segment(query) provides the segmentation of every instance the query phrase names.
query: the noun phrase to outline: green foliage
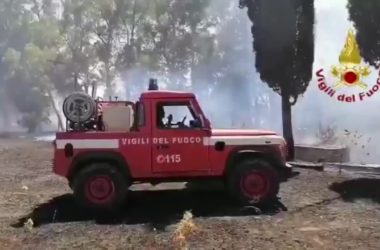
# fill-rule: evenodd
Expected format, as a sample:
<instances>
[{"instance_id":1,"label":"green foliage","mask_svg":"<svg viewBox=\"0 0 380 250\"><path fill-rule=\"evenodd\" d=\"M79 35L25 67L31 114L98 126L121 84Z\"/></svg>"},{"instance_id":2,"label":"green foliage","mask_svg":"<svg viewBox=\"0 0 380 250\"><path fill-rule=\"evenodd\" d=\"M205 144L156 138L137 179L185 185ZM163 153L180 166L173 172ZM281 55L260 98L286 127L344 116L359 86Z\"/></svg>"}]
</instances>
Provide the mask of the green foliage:
<instances>
[{"instance_id":1,"label":"green foliage","mask_svg":"<svg viewBox=\"0 0 380 250\"><path fill-rule=\"evenodd\" d=\"M265 82L276 92L281 95L282 101L283 134L289 146L289 159L294 159L294 145L291 116L291 106L296 103L299 95L303 94L306 90L312 77L312 71L314 59L314 0L285 0L281 1L273 0L263 0L247 1L241 0L239 5L248 7L248 15L252 22L253 47L256 53L256 68L260 75L261 80Z\"/></svg>"},{"instance_id":2,"label":"green foliage","mask_svg":"<svg viewBox=\"0 0 380 250\"><path fill-rule=\"evenodd\" d=\"M95 7L95 12L98 17L95 26L97 41L95 44L97 55L102 64L100 71L101 80L106 83L106 97L113 94L112 90L115 77L116 77L116 68L115 66L117 49L119 34L117 33L121 30L122 21L128 11L132 6L132 1L128 2L121 0L98 0L94 1Z\"/></svg>"},{"instance_id":3,"label":"green foliage","mask_svg":"<svg viewBox=\"0 0 380 250\"><path fill-rule=\"evenodd\" d=\"M63 46L56 62L59 68L55 73L55 78L61 80L56 83L63 86L57 88L61 91L65 92L72 91L75 89L79 90L81 86L90 84L87 80L92 78L92 76L90 77L92 66L96 63L93 43L95 28L95 21L97 20L95 4L93 0L83 0L79 1L73 0L65 0L63 3L63 17L60 21L61 32L66 46ZM71 83L69 87L68 83Z\"/></svg>"},{"instance_id":4,"label":"green foliage","mask_svg":"<svg viewBox=\"0 0 380 250\"><path fill-rule=\"evenodd\" d=\"M252 28L252 32L254 39L254 49L256 52L256 67L262 80L266 82L273 90L280 94L293 98L292 104L294 105L299 95L305 92L312 76L312 69L314 58L314 0L288 0L284 1L268 0L258 0L253 3L248 2L249 14L253 24Z\"/></svg>"},{"instance_id":5,"label":"green foliage","mask_svg":"<svg viewBox=\"0 0 380 250\"><path fill-rule=\"evenodd\" d=\"M380 68L380 19L379 15L380 9L380 1L376 0L348 0L348 6L349 14L351 21L353 21L355 27L357 31L357 39L361 52L361 54L365 61L378 69Z\"/></svg>"},{"instance_id":6,"label":"green foliage","mask_svg":"<svg viewBox=\"0 0 380 250\"><path fill-rule=\"evenodd\" d=\"M129 77L127 83L130 89L145 81L144 76L155 74L167 79L170 88L184 89L185 75L191 74L192 85L198 88L231 82L245 82L234 66L234 56L241 55L235 43L242 43L243 30L233 31L234 25L239 25L231 11L235 6L228 0L213 1L209 0L36 0L2 0L0 6L0 93L7 93L24 117L21 123L32 131L36 128L36 121L45 122L51 109L57 113L53 100L55 92L62 97L76 89L88 92L104 85L107 89L106 95L113 94L114 83L120 78L124 80L130 71L137 71L139 77ZM223 40L230 35L234 36L225 43L216 43L221 29L217 27L228 19L232 24L224 28ZM208 80L196 82L200 78ZM233 43L235 37L238 42Z\"/></svg>"},{"instance_id":7,"label":"green foliage","mask_svg":"<svg viewBox=\"0 0 380 250\"><path fill-rule=\"evenodd\" d=\"M205 59L213 55L214 37L212 33L209 29L217 24L208 11L210 0L184 1L176 0L174 1L156 1L153 7L155 10L152 14L152 21L145 24L145 33L148 35L147 48L151 56L154 60L161 70L161 75L170 74L171 88L179 88L183 87L184 77L188 70L202 63Z\"/></svg>"},{"instance_id":8,"label":"green foliage","mask_svg":"<svg viewBox=\"0 0 380 250\"><path fill-rule=\"evenodd\" d=\"M48 121L50 102L49 95L53 90L53 85L50 79L49 74L53 68L53 64L51 62L55 60L57 56L57 49L61 46L59 30L56 23L42 19L31 21L27 26L23 26L24 30L28 37L28 41L23 48L8 48L3 56L3 62L6 63L8 76L7 81L7 92L17 108L23 115L19 125L27 127L29 132L33 132L37 127L37 125Z\"/></svg>"}]
</instances>

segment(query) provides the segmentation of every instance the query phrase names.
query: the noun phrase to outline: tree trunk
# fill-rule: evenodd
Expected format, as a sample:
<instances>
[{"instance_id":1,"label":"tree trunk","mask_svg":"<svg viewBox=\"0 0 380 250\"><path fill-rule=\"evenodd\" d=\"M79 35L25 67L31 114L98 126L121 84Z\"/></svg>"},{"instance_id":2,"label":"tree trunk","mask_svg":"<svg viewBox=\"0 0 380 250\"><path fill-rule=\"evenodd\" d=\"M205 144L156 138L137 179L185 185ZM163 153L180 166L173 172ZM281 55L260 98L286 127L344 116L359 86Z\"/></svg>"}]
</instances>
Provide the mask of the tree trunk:
<instances>
[{"instance_id":1,"label":"tree trunk","mask_svg":"<svg viewBox=\"0 0 380 250\"><path fill-rule=\"evenodd\" d=\"M111 98L112 100L112 88L111 83L110 68L110 64L107 60L105 63L105 77L106 89L104 98L106 99Z\"/></svg>"},{"instance_id":2,"label":"tree trunk","mask_svg":"<svg viewBox=\"0 0 380 250\"><path fill-rule=\"evenodd\" d=\"M51 90L48 90L48 93L51 104L55 113L57 117L58 123L58 131L62 131L64 130L63 121L60 114L58 109L54 100L53 94L52 94Z\"/></svg>"},{"instance_id":3,"label":"tree trunk","mask_svg":"<svg viewBox=\"0 0 380 250\"><path fill-rule=\"evenodd\" d=\"M86 84L84 87L84 90L86 94L90 95L89 89L89 85Z\"/></svg>"},{"instance_id":4,"label":"tree trunk","mask_svg":"<svg viewBox=\"0 0 380 250\"><path fill-rule=\"evenodd\" d=\"M92 90L91 95L93 99L96 99L97 97L97 82L93 81L92 84Z\"/></svg>"},{"instance_id":5,"label":"tree trunk","mask_svg":"<svg viewBox=\"0 0 380 250\"><path fill-rule=\"evenodd\" d=\"M79 87L78 79L79 77L79 75L75 70L74 75L74 90L77 91L78 91Z\"/></svg>"},{"instance_id":6,"label":"tree trunk","mask_svg":"<svg viewBox=\"0 0 380 250\"><path fill-rule=\"evenodd\" d=\"M283 135L287 143L288 149L288 159L286 160L290 161L294 160L295 156L294 141L292 127L292 121L291 104L289 100L289 95L283 93L282 98L282 115L283 131Z\"/></svg>"}]
</instances>

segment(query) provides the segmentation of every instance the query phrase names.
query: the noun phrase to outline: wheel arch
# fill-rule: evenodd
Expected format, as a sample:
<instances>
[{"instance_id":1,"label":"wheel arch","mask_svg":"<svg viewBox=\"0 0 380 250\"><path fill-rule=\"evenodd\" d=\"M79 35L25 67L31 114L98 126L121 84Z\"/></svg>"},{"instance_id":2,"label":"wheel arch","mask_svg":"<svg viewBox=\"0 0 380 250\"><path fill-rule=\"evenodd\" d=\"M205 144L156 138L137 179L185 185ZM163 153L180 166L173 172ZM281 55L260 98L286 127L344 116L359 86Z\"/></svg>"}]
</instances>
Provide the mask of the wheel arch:
<instances>
[{"instance_id":1,"label":"wheel arch","mask_svg":"<svg viewBox=\"0 0 380 250\"><path fill-rule=\"evenodd\" d=\"M73 159L67 179L69 180L70 186L73 179L77 173L87 166L92 163L101 162L105 162L111 164L125 176L125 178L131 178L131 174L128 163L120 153L116 152L85 152L77 155Z\"/></svg>"},{"instance_id":2,"label":"wheel arch","mask_svg":"<svg viewBox=\"0 0 380 250\"><path fill-rule=\"evenodd\" d=\"M280 164L280 162L275 155L275 154L270 151L265 151L253 148L237 148L237 149L231 152L228 157L227 160L224 171L224 176L228 176L229 174L236 164L248 159L260 159L264 160L268 162L276 169L277 169Z\"/></svg>"}]
</instances>

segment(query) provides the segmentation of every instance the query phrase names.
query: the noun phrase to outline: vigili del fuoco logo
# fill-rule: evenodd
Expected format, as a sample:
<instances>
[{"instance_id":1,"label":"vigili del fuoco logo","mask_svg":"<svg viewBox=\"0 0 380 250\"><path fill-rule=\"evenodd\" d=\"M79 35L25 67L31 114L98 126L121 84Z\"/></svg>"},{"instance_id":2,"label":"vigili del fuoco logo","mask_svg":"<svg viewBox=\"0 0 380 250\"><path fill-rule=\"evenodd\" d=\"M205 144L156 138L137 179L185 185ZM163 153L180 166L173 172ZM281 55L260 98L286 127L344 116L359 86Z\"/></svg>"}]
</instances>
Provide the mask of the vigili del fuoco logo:
<instances>
[{"instance_id":1,"label":"vigili del fuoco logo","mask_svg":"<svg viewBox=\"0 0 380 250\"><path fill-rule=\"evenodd\" d=\"M337 80L335 84L331 86L326 83L326 79L324 69L320 69L315 73L318 78L318 88L329 96L336 99L341 102L346 102L351 103L363 101L371 97L379 91L380 87L380 70L378 76L377 83L370 86L367 85L363 80L371 74L371 71L369 66L362 63L362 60L358 44L356 40L354 30L350 29L348 33L344 47L339 56L339 65L332 66L330 72ZM348 90L353 89L358 93L340 93L344 89Z\"/></svg>"}]
</instances>

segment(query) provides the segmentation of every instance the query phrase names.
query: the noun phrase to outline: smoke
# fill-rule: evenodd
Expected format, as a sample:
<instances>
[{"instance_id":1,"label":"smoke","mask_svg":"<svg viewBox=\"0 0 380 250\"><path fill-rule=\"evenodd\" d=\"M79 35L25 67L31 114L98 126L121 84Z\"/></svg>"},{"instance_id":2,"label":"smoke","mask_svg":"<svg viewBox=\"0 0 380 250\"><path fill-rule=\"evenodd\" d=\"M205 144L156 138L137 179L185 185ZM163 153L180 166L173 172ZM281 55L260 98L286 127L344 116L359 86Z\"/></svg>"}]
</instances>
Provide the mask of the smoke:
<instances>
[{"instance_id":1,"label":"smoke","mask_svg":"<svg viewBox=\"0 0 380 250\"><path fill-rule=\"evenodd\" d=\"M168 74L159 74L141 66L137 66L124 72L119 77L117 85L116 94L120 99L137 100L141 93L147 89L149 78L157 78L161 89L193 91L196 95L214 128L243 128L270 129L282 134L281 109L280 96L272 91L260 78L255 69L255 55L252 48L251 23L247 15L246 9L238 9L238 0L212 0L208 13L218 13L222 17L214 32L216 36L216 50L225 53L206 61L202 62L188 72L172 72ZM339 102L335 99L330 97L318 89L318 78L314 77L305 93L293 108L293 127L296 144L317 144L320 140L319 131L323 128L332 128L336 140L330 143L339 144L348 144L351 148L352 162L376 163L380 155L377 144L380 137L377 112L379 104L380 92L362 102L350 103ZM316 11L315 50L314 72L321 68L325 68L326 80L331 86L336 80L328 72L331 66L338 63L339 54L344 44L348 29L353 26L348 20L347 0L315 0ZM18 113L9 105L3 105L10 102L2 100L1 107L0 130L8 130L15 126L18 116L7 117L6 114L13 114ZM376 83L377 77L376 71L372 68L373 73L364 81L370 85ZM102 96L105 89L99 88L98 96ZM223 12L233 13L227 19ZM287 34L281 34L284 39L288 38ZM182 84L173 84L177 79ZM279 33L287 29L278 28Z\"/></svg>"},{"instance_id":2,"label":"smoke","mask_svg":"<svg viewBox=\"0 0 380 250\"><path fill-rule=\"evenodd\" d=\"M10 132L14 132L22 130L22 129L17 127L17 122L20 117L19 113L7 96L6 97L5 93L0 93L0 134L4 131Z\"/></svg>"},{"instance_id":3,"label":"smoke","mask_svg":"<svg viewBox=\"0 0 380 250\"><path fill-rule=\"evenodd\" d=\"M378 162L380 154L378 149L377 142L380 138L380 130L378 126L377 110L380 103L378 93L367 99L361 102L357 100L355 103L340 102L336 100L337 95L333 98L320 91L317 84L317 77L315 76L309 86L303 98L299 100L294 109L294 118L295 129L302 127L308 127L307 133L310 140L316 140L315 135L318 130L318 124L320 123L324 126L332 125L336 127L338 142L348 144L351 149L351 157L353 162L374 163ZM329 72L331 66L339 64L338 57L344 45L348 30L353 25L348 19L347 0L332 1L326 0L316 0L316 47L315 52L314 73L322 67L326 75L326 82L330 85L334 85L337 79L333 78ZM371 68L373 74L362 80L370 86L376 84L377 78L377 74L375 69ZM364 92L359 87L341 93L350 94Z\"/></svg>"},{"instance_id":4,"label":"smoke","mask_svg":"<svg viewBox=\"0 0 380 250\"><path fill-rule=\"evenodd\" d=\"M213 127L220 128L248 128L271 129L279 133L282 131L280 97L276 94L261 80L255 69L255 56L252 50L251 24L245 10L239 10L235 4L232 19L222 21L217 30L217 44L228 52L220 59L215 59L199 65L194 69L195 73L192 79L187 74L181 73L185 82L189 81L193 83L191 89L197 96L202 106L212 123ZM339 102L335 99L330 97L318 89L318 78L314 76L305 94L299 98L298 102L293 108L293 127L296 144L319 144L323 130L332 132L331 144L347 144L351 150L351 158L352 162L376 163L380 155L376 141L380 140L380 130L378 126L377 110L379 103L380 93L369 98L362 102L350 103ZM315 0L316 12L314 73L321 68L325 68L326 80L332 86L336 80L329 73L330 67L338 63L339 53L343 47L348 30L352 25L348 20L348 12L346 8L347 0ZM122 82L131 88L128 92L131 99L137 99L141 91L146 89L150 73L144 69L134 69L126 72ZM170 77L178 78L178 74L171 76L162 77L156 75L160 83L160 87L172 89L170 85ZM231 9L231 2L214 0L211 5L212 11L219 11L223 8L222 4L230 4ZM366 83L377 83L377 73L372 68L373 74L365 79ZM221 79L213 74L219 71L226 73Z\"/></svg>"}]
</instances>

